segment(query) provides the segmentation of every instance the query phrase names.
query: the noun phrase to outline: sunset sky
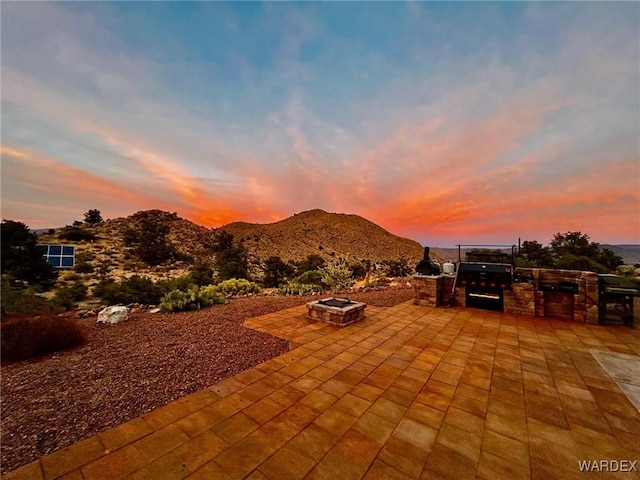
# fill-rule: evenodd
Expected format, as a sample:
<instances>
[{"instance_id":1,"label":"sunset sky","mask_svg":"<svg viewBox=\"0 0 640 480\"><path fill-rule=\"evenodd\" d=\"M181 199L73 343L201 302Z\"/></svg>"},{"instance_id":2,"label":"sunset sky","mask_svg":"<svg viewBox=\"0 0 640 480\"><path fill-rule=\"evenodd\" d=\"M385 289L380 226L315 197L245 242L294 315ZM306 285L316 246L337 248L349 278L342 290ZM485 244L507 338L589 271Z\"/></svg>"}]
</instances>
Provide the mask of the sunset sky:
<instances>
[{"instance_id":1,"label":"sunset sky","mask_svg":"<svg viewBox=\"0 0 640 480\"><path fill-rule=\"evenodd\" d=\"M640 243L640 2L480 2L474 3L242 2L1 2L1 214L4 219L19 220L34 228L61 226L80 219L88 209L97 208L109 219L157 207L211 228L233 221L272 222L312 208L360 215L395 233L435 247L464 243L514 243L519 238L548 243L554 233L579 230L601 243Z\"/></svg>"}]
</instances>

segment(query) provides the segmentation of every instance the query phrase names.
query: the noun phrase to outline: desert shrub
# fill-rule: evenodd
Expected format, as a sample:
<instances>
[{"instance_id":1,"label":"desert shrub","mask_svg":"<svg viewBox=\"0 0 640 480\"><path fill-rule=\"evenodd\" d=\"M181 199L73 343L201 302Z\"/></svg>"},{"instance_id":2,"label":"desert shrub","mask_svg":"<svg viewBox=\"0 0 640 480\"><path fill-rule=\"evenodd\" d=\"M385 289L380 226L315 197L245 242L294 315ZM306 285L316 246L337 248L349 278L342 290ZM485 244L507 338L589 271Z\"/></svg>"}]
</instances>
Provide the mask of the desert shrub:
<instances>
[{"instance_id":1,"label":"desert shrub","mask_svg":"<svg viewBox=\"0 0 640 480\"><path fill-rule=\"evenodd\" d=\"M195 284L192 279L191 274L188 274L180 276L165 280L159 281L157 285L163 295L170 292L174 290L187 291L191 286Z\"/></svg>"},{"instance_id":2,"label":"desert shrub","mask_svg":"<svg viewBox=\"0 0 640 480\"><path fill-rule=\"evenodd\" d=\"M57 306L67 311L72 309L75 304L69 287L63 287L58 289L51 301Z\"/></svg>"},{"instance_id":3,"label":"desert shrub","mask_svg":"<svg viewBox=\"0 0 640 480\"><path fill-rule=\"evenodd\" d=\"M93 252L89 251L82 251L80 252L76 252L75 258L76 260L76 264L83 262L87 262L91 261L95 259L95 255Z\"/></svg>"},{"instance_id":4,"label":"desert shrub","mask_svg":"<svg viewBox=\"0 0 640 480\"><path fill-rule=\"evenodd\" d=\"M217 293L206 287L202 289L196 286L193 286L186 291L174 290L166 294L161 301L161 310L164 312L173 312L189 310L197 310L215 304L222 304L226 303L225 298Z\"/></svg>"},{"instance_id":5,"label":"desert shrub","mask_svg":"<svg viewBox=\"0 0 640 480\"><path fill-rule=\"evenodd\" d=\"M32 287L28 288L19 288L12 285L9 276L2 276L1 299L1 315L3 320L6 316L43 315L60 312L62 310L45 298L37 294L36 290Z\"/></svg>"},{"instance_id":6,"label":"desert shrub","mask_svg":"<svg viewBox=\"0 0 640 480\"><path fill-rule=\"evenodd\" d=\"M74 272L65 276L64 279L66 281L77 281L81 279L82 277L76 273Z\"/></svg>"},{"instance_id":7,"label":"desert shrub","mask_svg":"<svg viewBox=\"0 0 640 480\"><path fill-rule=\"evenodd\" d=\"M409 266L407 259L402 257L398 260L386 260L382 262L384 266L384 270L386 275L390 277L404 277L410 275L413 270L413 268Z\"/></svg>"},{"instance_id":8,"label":"desert shrub","mask_svg":"<svg viewBox=\"0 0 640 480\"><path fill-rule=\"evenodd\" d=\"M79 227L70 226L72 227L65 227L59 235L63 239L74 242L87 241L93 241L97 239L96 235Z\"/></svg>"},{"instance_id":9,"label":"desert shrub","mask_svg":"<svg viewBox=\"0 0 640 480\"><path fill-rule=\"evenodd\" d=\"M8 220L2 220L0 227L0 236L2 240L0 244L0 270L3 275L8 274L14 279L24 281L29 284L46 290L53 286L58 276L58 271L44 259L42 250L37 243L37 237L24 223Z\"/></svg>"},{"instance_id":10,"label":"desert shrub","mask_svg":"<svg viewBox=\"0 0 640 480\"><path fill-rule=\"evenodd\" d=\"M9 321L1 325L1 342L3 359L12 360L21 360L84 344L86 338L75 320L55 317L41 317L43 318L19 319Z\"/></svg>"},{"instance_id":11,"label":"desert shrub","mask_svg":"<svg viewBox=\"0 0 640 480\"><path fill-rule=\"evenodd\" d=\"M52 300L55 304L67 310L72 309L77 301L83 300L87 296L88 288L82 281L75 281L72 285L59 288L55 294Z\"/></svg>"},{"instance_id":12,"label":"desert shrub","mask_svg":"<svg viewBox=\"0 0 640 480\"><path fill-rule=\"evenodd\" d=\"M300 295L298 296L311 295L321 293L325 290L319 285L299 283L296 281L292 281L282 286L278 290L279 295Z\"/></svg>"},{"instance_id":13,"label":"desert shrub","mask_svg":"<svg viewBox=\"0 0 640 480\"><path fill-rule=\"evenodd\" d=\"M286 263L278 256L270 256L265 262L265 273L263 281L265 287L278 287L288 279L294 273L295 269L293 265Z\"/></svg>"},{"instance_id":14,"label":"desert shrub","mask_svg":"<svg viewBox=\"0 0 640 480\"><path fill-rule=\"evenodd\" d=\"M306 259L299 263L297 273L299 275L305 272L310 271L316 271L319 267L324 267L326 263L324 259L320 256L315 254L311 254L306 257ZM322 247L319 248L322 250Z\"/></svg>"},{"instance_id":15,"label":"desert shrub","mask_svg":"<svg viewBox=\"0 0 640 480\"><path fill-rule=\"evenodd\" d=\"M314 285L325 288L328 286L323 283L323 273L319 270L313 270L309 271L306 271L294 279L293 282L300 284L307 284Z\"/></svg>"},{"instance_id":16,"label":"desert shrub","mask_svg":"<svg viewBox=\"0 0 640 480\"><path fill-rule=\"evenodd\" d=\"M123 241L125 245L134 247L134 250L141 260L152 266L158 265L170 259L175 259L176 249L169 239L170 226L161 219L153 217L148 217L141 220L135 229L130 228L123 232Z\"/></svg>"},{"instance_id":17,"label":"desert shrub","mask_svg":"<svg viewBox=\"0 0 640 480\"><path fill-rule=\"evenodd\" d=\"M360 280L364 279L367 273L367 269L364 264L358 263L354 263L349 265L349 269L351 270L353 278L356 279Z\"/></svg>"},{"instance_id":18,"label":"desert shrub","mask_svg":"<svg viewBox=\"0 0 640 480\"><path fill-rule=\"evenodd\" d=\"M95 267L89 263L84 261L80 262L77 262L73 269L75 271L74 272L83 274L88 273L92 273L95 271Z\"/></svg>"},{"instance_id":19,"label":"desert shrub","mask_svg":"<svg viewBox=\"0 0 640 480\"><path fill-rule=\"evenodd\" d=\"M125 246L127 247L131 247L135 245L137 243L138 239L138 234L136 230L130 227L128 227L123 231L122 236L122 240Z\"/></svg>"},{"instance_id":20,"label":"desert shrub","mask_svg":"<svg viewBox=\"0 0 640 480\"><path fill-rule=\"evenodd\" d=\"M327 285L328 285L333 293L353 285L352 273L344 259L339 259L320 268L322 275L322 281Z\"/></svg>"},{"instance_id":21,"label":"desert shrub","mask_svg":"<svg viewBox=\"0 0 640 480\"><path fill-rule=\"evenodd\" d=\"M123 270L128 271L134 270L136 267L136 262L132 261L125 261L122 265Z\"/></svg>"},{"instance_id":22,"label":"desert shrub","mask_svg":"<svg viewBox=\"0 0 640 480\"><path fill-rule=\"evenodd\" d=\"M571 253L565 253L562 257L558 258L555 263L556 268L574 270L590 271L598 273L607 273L608 271L607 267L586 256L575 255Z\"/></svg>"},{"instance_id":23,"label":"desert shrub","mask_svg":"<svg viewBox=\"0 0 640 480\"><path fill-rule=\"evenodd\" d=\"M218 280L223 281L235 278L248 278L248 265L247 254L242 244L235 242L232 234L224 231L220 231L216 233L214 242L215 258L215 265L217 272Z\"/></svg>"},{"instance_id":24,"label":"desert shrub","mask_svg":"<svg viewBox=\"0 0 640 480\"><path fill-rule=\"evenodd\" d=\"M185 252L181 252L177 250L173 252L173 257L174 257L176 261L181 261L185 263L189 263L190 264L194 262L194 256L190 254Z\"/></svg>"},{"instance_id":25,"label":"desert shrub","mask_svg":"<svg viewBox=\"0 0 640 480\"><path fill-rule=\"evenodd\" d=\"M98 296L110 304L128 304L132 303L157 304L160 300L162 296L162 290L147 277L135 275L131 277L118 282L108 279L104 279L98 284L94 290L94 295Z\"/></svg>"},{"instance_id":26,"label":"desert shrub","mask_svg":"<svg viewBox=\"0 0 640 480\"><path fill-rule=\"evenodd\" d=\"M226 297L251 294L254 293L259 293L261 290L259 285L246 279L239 279L234 278L220 282L216 285L205 287L205 289L209 289L211 287L211 291L214 291Z\"/></svg>"},{"instance_id":27,"label":"desert shrub","mask_svg":"<svg viewBox=\"0 0 640 480\"><path fill-rule=\"evenodd\" d=\"M199 286L209 285L213 283L213 269L210 263L204 259L200 258L201 259L196 260L194 264L191 269L190 273L191 279L193 283Z\"/></svg>"}]
</instances>

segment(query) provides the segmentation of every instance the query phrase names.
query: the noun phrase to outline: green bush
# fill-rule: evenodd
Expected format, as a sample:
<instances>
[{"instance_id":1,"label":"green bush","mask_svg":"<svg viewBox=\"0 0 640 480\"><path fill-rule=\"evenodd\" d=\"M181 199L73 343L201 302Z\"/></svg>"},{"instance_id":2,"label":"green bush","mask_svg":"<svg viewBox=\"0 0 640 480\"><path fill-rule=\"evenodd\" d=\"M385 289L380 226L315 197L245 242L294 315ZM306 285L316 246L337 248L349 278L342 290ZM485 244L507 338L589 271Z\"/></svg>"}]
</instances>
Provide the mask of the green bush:
<instances>
[{"instance_id":1,"label":"green bush","mask_svg":"<svg viewBox=\"0 0 640 480\"><path fill-rule=\"evenodd\" d=\"M259 293L261 290L258 284L245 279L239 279L234 278L220 282L214 286L203 287L208 290L222 295L226 297L244 295L255 293Z\"/></svg>"},{"instance_id":2,"label":"green bush","mask_svg":"<svg viewBox=\"0 0 640 480\"><path fill-rule=\"evenodd\" d=\"M53 287L58 276L58 271L44 259L42 248L37 243L37 235L30 232L29 228L23 223L9 220L3 220L0 226L0 235L1 239L0 246L0 270L3 275L7 274L16 280L21 280L45 290Z\"/></svg>"},{"instance_id":3,"label":"green bush","mask_svg":"<svg viewBox=\"0 0 640 480\"><path fill-rule=\"evenodd\" d=\"M124 304L138 303L147 304L158 304L162 296L162 290L147 277L142 277L137 274L127 279L117 282L109 279L105 279L98 284L94 290L94 295L100 297L108 303L112 305L117 303Z\"/></svg>"},{"instance_id":4,"label":"green bush","mask_svg":"<svg viewBox=\"0 0 640 480\"><path fill-rule=\"evenodd\" d=\"M70 286L66 286L58 289L52 300L54 304L64 308L66 310L72 309L75 305L75 303L86 298L88 289L86 285L80 281L76 281Z\"/></svg>"},{"instance_id":5,"label":"green bush","mask_svg":"<svg viewBox=\"0 0 640 480\"><path fill-rule=\"evenodd\" d=\"M361 280L365 278L368 270L367 270L366 266L360 263L353 263L349 265L349 269L352 271L352 275L354 279Z\"/></svg>"},{"instance_id":6,"label":"green bush","mask_svg":"<svg viewBox=\"0 0 640 480\"><path fill-rule=\"evenodd\" d=\"M175 277L170 279L159 281L157 285L163 295L172 291L177 290L186 291L195 284L190 273L179 277Z\"/></svg>"},{"instance_id":7,"label":"green bush","mask_svg":"<svg viewBox=\"0 0 640 480\"><path fill-rule=\"evenodd\" d=\"M287 284L282 286L278 289L278 293L282 295L300 295L298 296L311 295L321 293L324 291L324 288L318 285L298 283L297 281L292 281Z\"/></svg>"},{"instance_id":8,"label":"green bush","mask_svg":"<svg viewBox=\"0 0 640 480\"><path fill-rule=\"evenodd\" d=\"M322 279L325 284L328 285L333 293L351 286L354 282L352 277L352 273L344 259L340 258L335 261L328 264L324 267L319 268L323 275Z\"/></svg>"},{"instance_id":9,"label":"green bush","mask_svg":"<svg viewBox=\"0 0 640 480\"><path fill-rule=\"evenodd\" d=\"M323 273L319 270L310 270L312 271L307 271L303 273L297 277L293 280L296 283L301 284L305 284L316 285L320 287L326 288L327 286L323 281Z\"/></svg>"},{"instance_id":10,"label":"green bush","mask_svg":"<svg viewBox=\"0 0 640 480\"><path fill-rule=\"evenodd\" d=\"M2 276L2 286L0 294L1 302L1 313L3 320L5 316L18 315L18 316L29 315L43 315L61 312L61 309L45 298L37 294L36 290L32 287L28 288L17 288L11 285L11 280L6 276Z\"/></svg>"},{"instance_id":11,"label":"green bush","mask_svg":"<svg viewBox=\"0 0 640 480\"><path fill-rule=\"evenodd\" d=\"M212 267L210 263L204 259L197 259L191 269L190 274L192 282L197 285L200 286L208 285L213 283L213 276L214 272Z\"/></svg>"},{"instance_id":12,"label":"green bush","mask_svg":"<svg viewBox=\"0 0 640 480\"><path fill-rule=\"evenodd\" d=\"M326 265L326 263L324 259L318 255L314 254L311 254L306 257L306 259L299 263L297 272L299 275L305 272L310 271L314 271ZM324 248L320 247L318 248L321 250Z\"/></svg>"},{"instance_id":13,"label":"green bush","mask_svg":"<svg viewBox=\"0 0 640 480\"><path fill-rule=\"evenodd\" d=\"M12 360L22 360L76 346L83 344L86 339L81 329L74 320L54 317L42 317L44 318L22 319L11 320L5 323L0 327L2 352L3 359Z\"/></svg>"},{"instance_id":14,"label":"green bush","mask_svg":"<svg viewBox=\"0 0 640 480\"><path fill-rule=\"evenodd\" d=\"M164 312L173 312L189 310L196 310L216 304L222 304L226 303L226 299L222 296L207 287L201 289L197 286L193 286L187 291L174 290L166 294L161 301L161 310Z\"/></svg>"},{"instance_id":15,"label":"green bush","mask_svg":"<svg viewBox=\"0 0 640 480\"><path fill-rule=\"evenodd\" d=\"M59 234L60 238L70 241L74 242L87 241L93 241L97 239L96 235L79 227L75 227L67 227Z\"/></svg>"},{"instance_id":16,"label":"green bush","mask_svg":"<svg viewBox=\"0 0 640 480\"><path fill-rule=\"evenodd\" d=\"M278 256L270 256L265 262L265 273L263 281L265 287L269 288L274 287L278 287L293 275L295 269L293 265L286 263Z\"/></svg>"},{"instance_id":17,"label":"green bush","mask_svg":"<svg viewBox=\"0 0 640 480\"><path fill-rule=\"evenodd\" d=\"M387 276L392 277L404 277L410 275L413 269L408 263L407 258L402 257L398 260L386 260L382 262L384 266L384 270Z\"/></svg>"},{"instance_id":18,"label":"green bush","mask_svg":"<svg viewBox=\"0 0 640 480\"><path fill-rule=\"evenodd\" d=\"M76 252L75 259L76 257L76 264L91 261L95 259L95 254L91 251L79 251L81 252Z\"/></svg>"}]
</instances>

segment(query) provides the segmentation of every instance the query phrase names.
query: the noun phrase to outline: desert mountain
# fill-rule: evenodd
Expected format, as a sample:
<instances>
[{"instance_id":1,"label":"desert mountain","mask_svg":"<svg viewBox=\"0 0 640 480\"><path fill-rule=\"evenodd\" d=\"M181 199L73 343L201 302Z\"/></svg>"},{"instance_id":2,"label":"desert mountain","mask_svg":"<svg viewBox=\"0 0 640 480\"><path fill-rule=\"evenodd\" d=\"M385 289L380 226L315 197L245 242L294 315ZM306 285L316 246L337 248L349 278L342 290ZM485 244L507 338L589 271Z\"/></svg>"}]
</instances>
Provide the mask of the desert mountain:
<instances>
[{"instance_id":1,"label":"desert mountain","mask_svg":"<svg viewBox=\"0 0 640 480\"><path fill-rule=\"evenodd\" d=\"M394 235L375 224L359 216L350 214L330 213L318 209L298 213L281 221L268 224L255 224L240 222L223 225L220 229L232 234L237 240L241 240L250 257L263 260L271 256L278 256L285 260L301 261L309 254L316 254L328 259L335 257L342 257L355 261L367 259L376 262L406 258L410 266L416 265L423 256L423 248L418 242Z\"/></svg>"},{"instance_id":2,"label":"desert mountain","mask_svg":"<svg viewBox=\"0 0 640 480\"><path fill-rule=\"evenodd\" d=\"M627 244L617 245L603 244L602 247L609 249L619 256L623 258L624 263L628 265L632 265L640 263L640 245L636 244Z\"/></svg>"},{"instance_id":3,"label":"desert mountain","mask_svg":"<svg viewBox=\"0 0 640 480\"><path fill-rule=\"evenodd\" d=\"M127 277L134 274L147 275L156 280L180 275L189 272L191 262L182 260L152 267L142 262L125 242L127 231L137 229L145 219L152 219L168 227L168 238L179 253L193 258L202 257L213 261L214 253L213 248L216 231L223 230L232 234L236 240L242 242L248 254L252 270L259 272L259 264L271 256L279 256L286 261L300 261L310 254L317 254L328 260L337 257L344 257L350 261L369 260L376 262L405 258L410 266L415 266L422 257L423 250L418 242L393 235L379 226L357 215L330 213L320 210L302 212L279 222L269 224L233 223L212 230L181 218L177 214L158 210L140 211L125 218L110 219L96 225L81 224L78 228L93 235L93 239L76 241L64 238L65 228L38 233L39 243L76 244L76 263L88 263L96 269L108 264L110 276L114 278Z\"/></svg>"}]
</instances>

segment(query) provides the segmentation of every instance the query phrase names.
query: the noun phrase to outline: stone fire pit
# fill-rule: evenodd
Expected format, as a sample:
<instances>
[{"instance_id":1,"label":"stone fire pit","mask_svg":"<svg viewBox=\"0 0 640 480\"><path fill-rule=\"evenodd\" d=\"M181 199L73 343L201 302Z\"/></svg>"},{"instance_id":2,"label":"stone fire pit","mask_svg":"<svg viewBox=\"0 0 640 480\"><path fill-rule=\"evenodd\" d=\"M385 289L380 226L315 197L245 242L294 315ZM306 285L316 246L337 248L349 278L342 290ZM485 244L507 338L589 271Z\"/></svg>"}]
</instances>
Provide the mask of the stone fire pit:
<instances>
[{"instance_id":1,"label":"stone fire pit","mask_svg":"<svg viewBox=\"0 0 640 480\"><path fill-rule=\"evenodd\" d=\"M307 318L312 320L340 326L345 326L365 318L365 312L366 304L361 302L352 301L350 300L333 297L312 302L307 303Z\"/></svg>"}]
</instances>

